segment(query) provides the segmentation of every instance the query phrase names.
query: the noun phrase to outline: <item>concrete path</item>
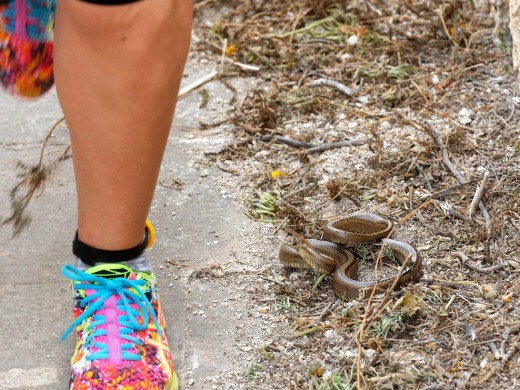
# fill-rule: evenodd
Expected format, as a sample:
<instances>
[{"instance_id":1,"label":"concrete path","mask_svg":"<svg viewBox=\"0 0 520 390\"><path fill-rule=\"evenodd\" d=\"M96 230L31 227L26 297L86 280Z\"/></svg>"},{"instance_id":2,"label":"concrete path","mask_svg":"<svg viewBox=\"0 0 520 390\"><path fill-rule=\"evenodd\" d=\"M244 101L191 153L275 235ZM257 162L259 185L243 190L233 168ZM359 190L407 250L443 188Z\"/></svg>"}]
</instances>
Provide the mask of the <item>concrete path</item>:
<instances>
[{"instance_id":1,"label":"concrete path","mask_svg":"<svg viewBox=\"0 0 520 390\"><path fill-rule=\"evenodd\" d=\"M182 386L200 389L234 387L232 383L221 384L214 377L228 371L235 372L240 365L236 333L248 318L237 314L247 306L247 297L225 282L204 282L189 276L194 270L212 263L232 264L237 253L244 262L248 262L244 234L253 235L255 228L234 203L215 183L221 172L194 164L202 149L225 141L220 135L209 140L188 129L198 126L199 119L208 122L221 116L231 92L215 81L207 87L213 95L221 98L211 100L208 109L199 109L200 97L196 92L179 103L174 129L162 168L161 179L169 183L172 177L186 183L182 190L158 186L150 217L156 227L158 240L150 255L159 278L162 300L170 330L169 336ZM0 228L0 389L62 389L67 387L69 361L75 342L73 334L63 342L59 338L71 323L71 293L68 281L60 273L61 266L71 260L71 241L76 228L75 193L71 160L56 171L42 196L33 200L30 209L33 220L29 228L19 237L12 239L10 227ZM0 92L0 218L8 214L9 190L16 181L15 161L34 162L39 154L40 143L52 123L62 116L55 91L36 101L22 101ZM52 139L51 145L55 151L68 145L68 132L61 128ZM188 68L186 83L195 80L208 70L193 65ZM166 259L189 266L171 266Z\"/></svg>"}]
</instances>

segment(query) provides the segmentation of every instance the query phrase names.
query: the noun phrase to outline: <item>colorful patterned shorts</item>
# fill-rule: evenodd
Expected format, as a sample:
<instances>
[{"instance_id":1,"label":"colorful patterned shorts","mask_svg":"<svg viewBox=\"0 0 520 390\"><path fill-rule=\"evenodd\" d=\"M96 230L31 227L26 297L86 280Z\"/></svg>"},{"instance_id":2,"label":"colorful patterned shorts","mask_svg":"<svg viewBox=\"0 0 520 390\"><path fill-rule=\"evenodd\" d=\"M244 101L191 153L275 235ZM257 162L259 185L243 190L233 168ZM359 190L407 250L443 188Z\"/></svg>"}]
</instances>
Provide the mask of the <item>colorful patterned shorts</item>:
<instances>
[{"instance_id":1,"label":"colorful patterned shorts","mask_svg":"<svg viewBox=\"0 0 520 390\"><path fill-rule=\"evenodd\" d=\"M38 96L50 89L53 84L53 45L52 40L55 5L55 0L4 0L0 6L0 82L9 92L23 96L33 97Z\"/></svg>"},{"instance_id":2,"label":"colorful patterned shorts","mask_svg":"<svg viewBox=\"0 0 520 390\"><path fill-rule=\"evenodd\" d=\"M56 0L0 0L0 83L5 89L14 94L29 97L38 97L50 89L54 83L53 68L53 31ZM87 2L102 5L115 5L131 3L139 0L81 0Z\"/></svg>"}]
</instances>

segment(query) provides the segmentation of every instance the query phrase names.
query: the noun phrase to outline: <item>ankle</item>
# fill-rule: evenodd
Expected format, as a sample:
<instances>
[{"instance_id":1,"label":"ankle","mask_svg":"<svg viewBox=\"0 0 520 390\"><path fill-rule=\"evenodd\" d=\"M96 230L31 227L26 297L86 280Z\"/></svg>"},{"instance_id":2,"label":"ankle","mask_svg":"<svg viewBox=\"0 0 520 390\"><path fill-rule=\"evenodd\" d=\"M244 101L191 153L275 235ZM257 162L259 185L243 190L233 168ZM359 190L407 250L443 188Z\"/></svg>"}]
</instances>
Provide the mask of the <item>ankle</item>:
<instances>
[{"instance_id":1,"label":"ankle","mask_svg":"<svg viewBox=\"0 0 520 390\"><path fill-rule=\"evenodd\" d=\"M146 252L143 252L140 256L131 260L118 262L121 264L123 264L131 268L135 272L142 272L151 273L153 272L153 268L147 256ZM97 262L92 265L86 263L79 257L75 256L74 263L74 267L81 271L85 271L93 266L95 266L106 263L102 261Z\"/></svg>"}]
</instances>

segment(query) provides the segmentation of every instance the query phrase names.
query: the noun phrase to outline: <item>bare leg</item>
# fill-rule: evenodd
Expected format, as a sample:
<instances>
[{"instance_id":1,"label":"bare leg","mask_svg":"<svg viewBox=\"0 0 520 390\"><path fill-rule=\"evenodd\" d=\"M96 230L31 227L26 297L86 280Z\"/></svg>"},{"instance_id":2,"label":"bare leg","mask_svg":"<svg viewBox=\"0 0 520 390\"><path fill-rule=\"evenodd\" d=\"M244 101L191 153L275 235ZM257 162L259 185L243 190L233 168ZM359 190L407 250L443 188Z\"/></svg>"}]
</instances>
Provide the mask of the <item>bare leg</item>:
<instances>
[{"instance_id":1,"label":"bare leg","mask_svg":"<svg viewBox=\"0 0 520 390\"><path fill-rule=\"evenodd\" d=\"M99 6L75 0L58 0L55 31L55 79L60 102L70 127L78 198L78 228L81 241L98 249L117 250L133 247L141 242L146 218L151 204L161 162L170 128L190 39L192 12L192 0L144 0L122 6Z\"/></svg>"}]
</instances>

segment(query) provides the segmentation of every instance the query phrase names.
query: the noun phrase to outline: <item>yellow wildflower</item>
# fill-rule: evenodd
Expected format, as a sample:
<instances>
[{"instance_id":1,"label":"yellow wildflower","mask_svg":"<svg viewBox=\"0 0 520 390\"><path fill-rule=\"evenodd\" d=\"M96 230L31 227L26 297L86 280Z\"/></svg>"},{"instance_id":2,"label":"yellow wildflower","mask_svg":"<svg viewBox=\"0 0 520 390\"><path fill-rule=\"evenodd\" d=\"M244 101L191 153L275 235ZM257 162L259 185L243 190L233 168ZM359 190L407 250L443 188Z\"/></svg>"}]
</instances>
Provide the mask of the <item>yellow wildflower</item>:
<instances>
[{"instance_id":1,"label":"yellow wildflower","mask_svg":"<svg viewBox=\"0 0 520 390\"><path fill-rule=\"evenodd\" d=\"M271 172L271 178L274 179L281 177L284 177L285 175L285 173L281 171L277 170L275 170Z\"/></svg>"},{"instance_id":2,"label":"yellow wildflower","mask_svg":"<svg viewBox=\"0 0 520 390\"><path fill-rule=\"evenodd\" d=\"M232 44L228 46L227 46L225 50L226 57L227 56L232 56L237 50L238 46L236 44Z\"/></svg>"}]
</instances>

